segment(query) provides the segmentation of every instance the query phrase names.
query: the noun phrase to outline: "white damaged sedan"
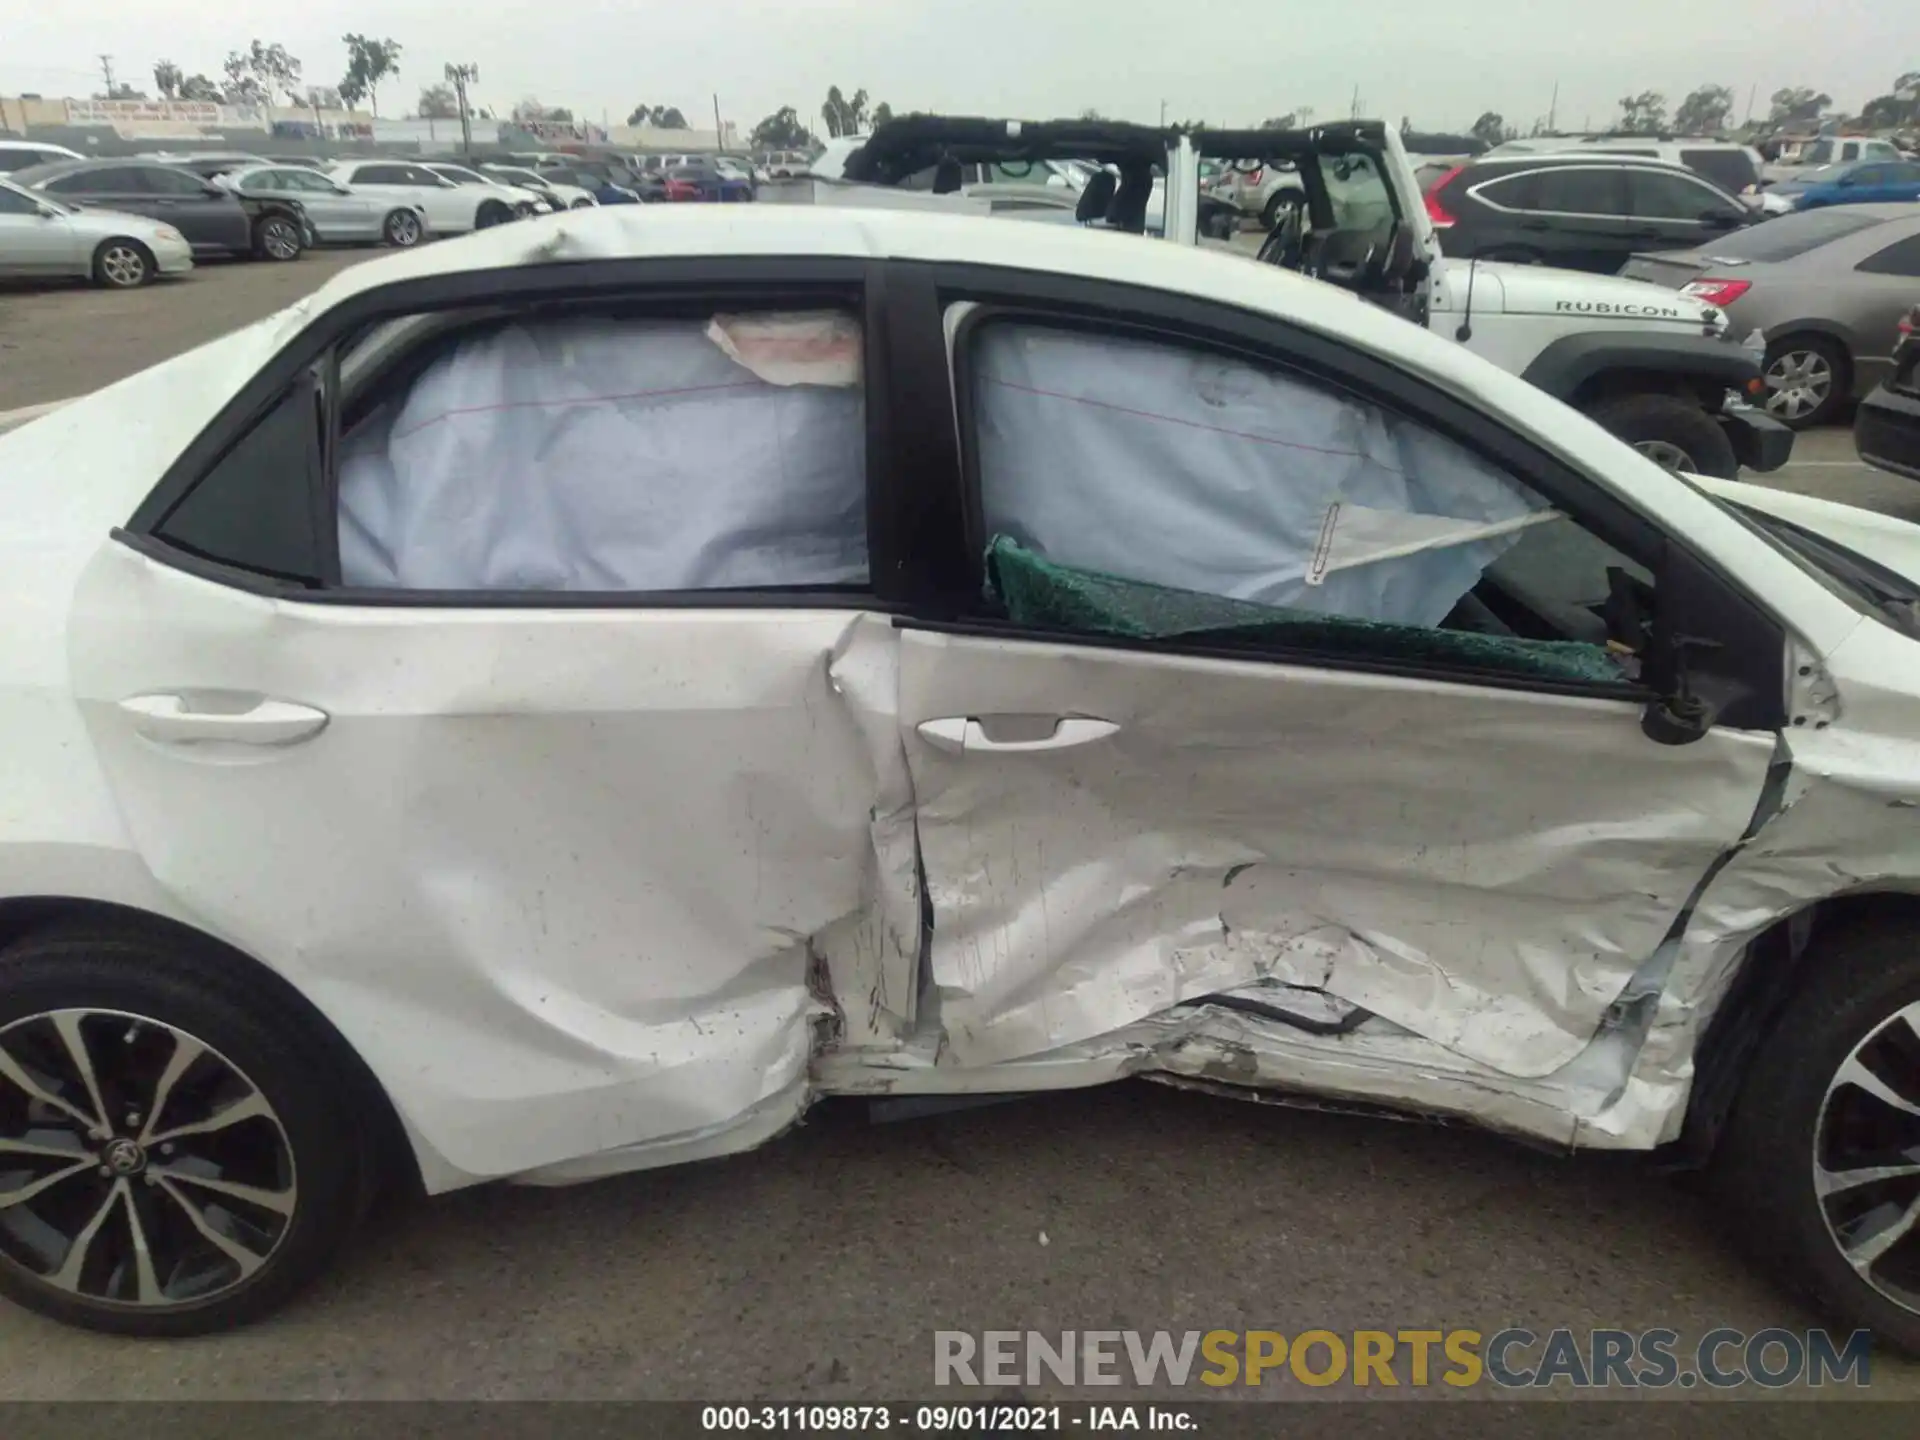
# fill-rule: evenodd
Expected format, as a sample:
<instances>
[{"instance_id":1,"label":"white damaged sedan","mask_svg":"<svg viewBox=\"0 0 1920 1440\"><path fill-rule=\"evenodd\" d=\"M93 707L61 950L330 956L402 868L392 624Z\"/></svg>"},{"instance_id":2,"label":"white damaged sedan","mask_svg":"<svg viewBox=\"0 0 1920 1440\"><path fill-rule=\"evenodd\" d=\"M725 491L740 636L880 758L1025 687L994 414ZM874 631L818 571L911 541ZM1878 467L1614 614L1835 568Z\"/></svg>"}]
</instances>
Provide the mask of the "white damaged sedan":
<instances>
[{"instance_id":1,"label":"white damaged sedan","mask_svg":"<svg viewBox=\"0 0 1920 1440\"><path fill-rule=\"evenodd\" d=\"M586 210L355 266L295 307L0 436L0 795L0 1291L71 1323L144 1335L217 1330L262 1315L330 1264L377 1184L563 1183L748 1149L789 1127L818 1096L1040 1091L1130 1077L1468 1120L1556 1146L1653 1150L1720 1169L1760 1256L1839 1319L1920 1346L1920 529L1813 499L1676 478L1535 387L1349 293L1220 254L913 212L696 206Z\"/></svg>"}]
</instances>

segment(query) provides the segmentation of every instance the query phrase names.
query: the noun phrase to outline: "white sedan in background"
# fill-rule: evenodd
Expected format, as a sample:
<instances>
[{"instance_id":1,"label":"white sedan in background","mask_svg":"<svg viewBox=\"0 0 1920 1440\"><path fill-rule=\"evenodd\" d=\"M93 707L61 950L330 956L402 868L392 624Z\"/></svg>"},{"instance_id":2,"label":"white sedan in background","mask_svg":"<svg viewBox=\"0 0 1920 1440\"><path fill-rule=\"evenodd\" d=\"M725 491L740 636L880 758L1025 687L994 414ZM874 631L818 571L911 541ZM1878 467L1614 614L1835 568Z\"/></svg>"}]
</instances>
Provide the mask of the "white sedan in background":
<instances>
[{"instance_id":1,"label":"white sedan in background","mask_svg":"<svg viewBox=\"0 0 1920 1440\"><path fill-rule=\"evenodd\" d=\"M1676 476L1528 382L1339 288L1218 252L935 214L793 206L602 207L555 227L517 227L352 266L295 306L1 436L0 616L0 820L0 1292L68 1323L149 1336L216 1330L262 1316L332 1264L382 1178L443 1192L493 1179L553 1185L749 1149L791 1126L819 1096L1036 1092L1126 1077L1459 1119L1558 1148L1655 1149L1718 1167L1729 1229L1845 1326L1920 1349L1920 844L1920 526L1796 494Z\"/></svg>"},{"instance_id":2,"label":"white sedan in background","mask_svg":"<svg viewBox=\"0 0 1920 1440\"><path fill-rule=\"evenodd\" d=\"M191 247L178 230L158 220L126 213L74 207L51 195L28 190L0 179L0 275L15 277L83 276L109 288L135 288L159 275L188 273L193 267Z\"/></svg>"},{"instance_id":3,"label":"white sedan in background","mask_svg":"<svg viewBox=\"0 0 1920 1440\"><path fill-rule=\"evenodd\" d=\"M466 166L445 162L428 162L426 168L442 178L470 190L495 192L508 204L516 216L522 218L539 213L549 213L558 208L547 195L538 191L505 183Z\"/></svg>"},{"instance_id":4,"label":"white sedan in background","mask_svg":"<svg viewBox=\"0 0 1920 1440\"><path fill-rule=\"evenodd\" d=\"M457 235L503 223L534 211L530 197L489 184L476 187L455 182L416 162L378 159L340 162L324 173L357 193L382 198L414 207L426 216L429 227L436 235Z\"/></svg>"},{"instance_id":5,"label":"white sedan in background","mask_svg":"<svg viewBox=\"0 0 1920 1440\"><path fill-rule=\"evenodd\" d=\"M553 201L555 209L578 209L592 207L598 203L596 197L584 188L551 179L525 167L483 163L479 168L485 175L499 182L525 190Z\"/></svg>"}]
</instances>

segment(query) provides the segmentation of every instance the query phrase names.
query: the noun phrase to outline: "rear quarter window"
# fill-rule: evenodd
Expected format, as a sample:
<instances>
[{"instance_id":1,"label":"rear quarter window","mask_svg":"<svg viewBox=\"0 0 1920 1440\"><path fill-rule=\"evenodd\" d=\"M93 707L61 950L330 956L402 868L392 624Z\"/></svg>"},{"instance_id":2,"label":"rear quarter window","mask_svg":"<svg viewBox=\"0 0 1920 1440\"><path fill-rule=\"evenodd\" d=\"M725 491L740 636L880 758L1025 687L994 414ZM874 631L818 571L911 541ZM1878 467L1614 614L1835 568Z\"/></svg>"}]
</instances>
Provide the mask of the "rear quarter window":
<instances>
[{"instance_id":1,"label":"rear quarter window","mask_svg":"<svg viewBox=\"0 0 1920 1440\"><path fill-rule=\"evenodd\" d=\"M1884 222L1877 216L1860 213L1859 208L1842 206L1783 216L1709 242L1706 247L1715 257L1761 262L1774 262L1792 259L1846 236Z\"/></svg>"}]
</instances>

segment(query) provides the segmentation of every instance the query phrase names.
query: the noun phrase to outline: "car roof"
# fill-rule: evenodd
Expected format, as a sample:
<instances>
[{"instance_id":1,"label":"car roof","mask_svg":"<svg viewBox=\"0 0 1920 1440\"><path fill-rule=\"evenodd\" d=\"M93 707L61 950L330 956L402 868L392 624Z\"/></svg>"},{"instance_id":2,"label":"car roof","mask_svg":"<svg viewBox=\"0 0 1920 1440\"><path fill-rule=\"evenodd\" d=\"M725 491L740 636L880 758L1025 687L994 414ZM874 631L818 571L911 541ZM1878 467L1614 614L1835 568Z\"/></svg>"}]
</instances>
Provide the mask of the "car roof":
<instances>
[{"instance_id":1,"label":"car roof","mask_svg":"<svg viewBox=\"0 0 1920 1440\"><path fill-rule=\"evenodd\" d=\"M1633 155L1601 150L1564 150L1494 156L1484 156L1468 162L1470 168L1501 166L1517 166L1531 168L1576 165L1591 167L1600 166L1647 167L1667 171L1687 171L1687 167L1679 162L1660 156Z\"/></svg>"}]
</instances>

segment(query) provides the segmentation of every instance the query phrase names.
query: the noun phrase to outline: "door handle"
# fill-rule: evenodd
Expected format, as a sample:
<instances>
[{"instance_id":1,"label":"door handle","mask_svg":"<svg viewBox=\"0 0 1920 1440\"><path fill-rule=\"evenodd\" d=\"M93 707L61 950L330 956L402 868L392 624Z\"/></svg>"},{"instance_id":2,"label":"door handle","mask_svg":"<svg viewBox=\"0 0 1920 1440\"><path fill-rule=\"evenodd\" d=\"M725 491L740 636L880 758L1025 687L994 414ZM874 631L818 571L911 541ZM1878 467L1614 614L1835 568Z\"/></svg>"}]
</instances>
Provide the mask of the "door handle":
<instances>
[{"instance_id":1,"label":"door handle","mask_svg":"<svg viewBox=\"0 0 1920 1440\"><path fill-rule=\"evenodd\" d=\"M181 694L148 694L122 700L119 707L132 717L135 730L147 739L166 744L228 743L258 746L284 746L308 739L324 729L330 717L323 711L297 703L256 697L250 709L240 710L197 708Z\"/></svg>"},{"instance_id":2,"label":"door handle","mask_svg":"<svg viewBox=\"0 0 1920 1440\"><path fill-rule=\"evenodd\" d=\"M1103 740L1119 731L1119 725L1103 719L1074 716L1054 717L1052 733L1043 736L998 740L991 738L979 718L962 716L927 720L917 726L918 733L935 747L955 753L1030 753L1059 750Z\"/></svg>"}]
</instances>

